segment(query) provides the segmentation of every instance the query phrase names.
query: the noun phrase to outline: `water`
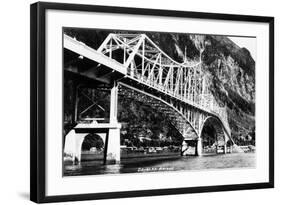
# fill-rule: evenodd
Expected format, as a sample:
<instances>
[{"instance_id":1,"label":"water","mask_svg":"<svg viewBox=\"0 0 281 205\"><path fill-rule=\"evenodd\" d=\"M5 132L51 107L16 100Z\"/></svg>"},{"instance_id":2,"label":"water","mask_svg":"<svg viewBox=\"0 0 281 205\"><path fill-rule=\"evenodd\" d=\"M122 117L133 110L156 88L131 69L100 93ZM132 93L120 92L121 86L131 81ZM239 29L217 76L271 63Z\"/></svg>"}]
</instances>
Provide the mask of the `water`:
<instances>
[{"instance_id":1,"label":"water","mask_svg":"<svg viewBox=\"0 0 281 205\"><path fill-rule=\"evenodd\" d=\"M109 174L130 173L153 172L174 171L195 170L218 169L241 168L254 168L256 162L255 153L234 153L232 154L211 155L201 156L188 156L180 157L175 159L161 160L146 162L135 162L126 164L110 165L103 165L98 162L82 162L78 165L65 165L64 170L64 175L67 176L88 175L101 174Z\"/></svg>"}]
</instances>

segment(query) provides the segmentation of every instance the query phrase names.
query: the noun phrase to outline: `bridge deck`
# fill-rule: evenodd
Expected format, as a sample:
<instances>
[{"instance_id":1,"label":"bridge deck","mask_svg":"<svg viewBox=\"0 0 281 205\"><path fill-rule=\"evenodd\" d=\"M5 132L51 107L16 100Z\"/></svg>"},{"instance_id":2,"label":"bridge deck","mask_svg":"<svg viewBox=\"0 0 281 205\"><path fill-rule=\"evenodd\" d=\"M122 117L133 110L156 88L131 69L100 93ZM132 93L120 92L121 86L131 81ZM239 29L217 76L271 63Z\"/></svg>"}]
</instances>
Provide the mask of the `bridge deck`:
<instances>
[{"instance_id":1,"label":"bridge deck","mask_svg":"<svg viewBox=\"0 0 281 205\"><path fill-rule=\"evenodd\" d=\"M91 48L85 44L74 39L64 34L64 48L65 48L74 52L82 56L99 63L104 65L108 67L108 68L112 68L112 71L116 71L124 75L128 74L127 73L127 68L122 64L118 62L113 59L106 56L99 52L94 49Z\"/></svg>"}]
</instances>

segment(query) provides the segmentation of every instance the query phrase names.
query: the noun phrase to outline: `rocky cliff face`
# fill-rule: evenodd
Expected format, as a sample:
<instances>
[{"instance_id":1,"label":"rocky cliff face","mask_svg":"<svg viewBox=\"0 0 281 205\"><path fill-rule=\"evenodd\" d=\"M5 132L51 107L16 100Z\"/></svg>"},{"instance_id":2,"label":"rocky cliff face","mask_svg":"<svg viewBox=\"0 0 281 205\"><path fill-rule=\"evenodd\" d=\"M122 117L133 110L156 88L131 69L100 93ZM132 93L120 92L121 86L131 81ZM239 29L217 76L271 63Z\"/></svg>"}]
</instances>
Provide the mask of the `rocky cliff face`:
<instances>
[{"instance_id":1,"label":"rocky cliff face","mask_svg":"<svg viewBox=\"0 0 281 205\"><path fill-rule=\"evenodd\" d=\"M237 141L242 137L240 136L254 135L255 119L254 120L255 112L255 62L246 48L241 48L225 36L172 34L148 34L149 37L161 47L165 52L179 62L184 62L185 55L190 60L199 60L201 51L201 56L203 64L203 71L207 77L210 91L212 92L219 104L227 106L229 123L232 131L233 136Z\"/></svg>"}]
</instances>

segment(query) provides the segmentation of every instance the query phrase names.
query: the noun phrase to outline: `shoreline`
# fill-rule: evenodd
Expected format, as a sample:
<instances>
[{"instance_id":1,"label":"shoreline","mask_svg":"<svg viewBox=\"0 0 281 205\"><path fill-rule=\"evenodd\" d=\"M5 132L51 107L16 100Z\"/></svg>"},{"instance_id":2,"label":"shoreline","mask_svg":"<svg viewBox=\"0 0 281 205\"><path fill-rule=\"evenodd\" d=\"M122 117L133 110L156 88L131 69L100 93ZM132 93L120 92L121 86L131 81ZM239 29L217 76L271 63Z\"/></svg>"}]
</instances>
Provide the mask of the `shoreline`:
<instances>
[{"instance_id":1,"label":"shoreline","mask_svg":"<svg viewBox=\"0 0 281 205\"><path fill-rule=\"evenodd\" d=\"M125 164L131 163L147 161L162 160L169 159L173 159L180 158L181 156L180 152L168 152L164 153L145 153L147 154L141 153L129 153L131 154L126 153L122 153L121 156L121 163L127 163ZM84 152L84 153L81 154L81 162L83 163L88 162L92 162L103 163L104 154L102 153L97 154ZM68 160L64 160L64 164L67 165L73 164L72 163L72 161Z\"/></svg>"}]
</instances>

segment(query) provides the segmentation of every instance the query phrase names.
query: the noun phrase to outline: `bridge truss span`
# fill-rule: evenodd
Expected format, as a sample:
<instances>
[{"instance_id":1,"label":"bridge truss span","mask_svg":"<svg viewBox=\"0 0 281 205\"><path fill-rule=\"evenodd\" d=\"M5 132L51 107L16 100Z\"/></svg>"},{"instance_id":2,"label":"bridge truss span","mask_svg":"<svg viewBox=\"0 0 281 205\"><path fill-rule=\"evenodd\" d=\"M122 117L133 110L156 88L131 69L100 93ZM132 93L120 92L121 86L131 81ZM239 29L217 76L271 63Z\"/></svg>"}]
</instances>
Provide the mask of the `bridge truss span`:
<instances>
[{"instance_id":1,"label":"bridge truss span","mask_svg":"<svg viewBox=\"0 0 281 205\"><path fill-rule=\"evenodd\" d=\"M189 61L185 58L184 62L181 63L174 60L164 52L145 34L116 34L110 33L98 49L99 52L107 56L111 59L115 59L119 63L123 64L127 69L127 73L126 77L164 93L169 96L213 115L215 115L220 118L229 136L231 132L228 124L226 107L222 107L221 108L208 88L206 76L203 71L201 58L199 61Z\"/></svg>"}]
</instances>

